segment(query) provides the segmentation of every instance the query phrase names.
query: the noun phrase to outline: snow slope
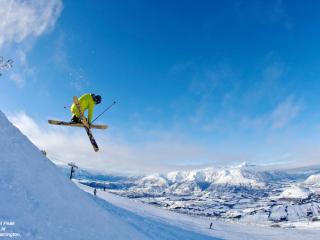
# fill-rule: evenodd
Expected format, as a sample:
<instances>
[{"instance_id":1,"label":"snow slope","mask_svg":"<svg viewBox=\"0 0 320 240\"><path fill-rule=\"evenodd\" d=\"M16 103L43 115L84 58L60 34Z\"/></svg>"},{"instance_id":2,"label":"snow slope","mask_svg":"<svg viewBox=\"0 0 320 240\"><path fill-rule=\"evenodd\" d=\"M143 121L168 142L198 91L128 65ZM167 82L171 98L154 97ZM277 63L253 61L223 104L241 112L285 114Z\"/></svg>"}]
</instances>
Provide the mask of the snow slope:
<instances>
[{"instance_id":1,"label":"snow slope","mask_svg":"<svg viewBox=\"0 0 320 240\"><path fill-rule=\"evenodd\" d=\"M166 230L172 232L172 239L205 239L204 236L207 235L213 238L239 240L254 240L259 239L263 240L276 239L296 239L311 240L318 239L320 224L313 223L319 227L315 229L308 229L307 224L298 229L294 229L274 228L257 226L252 224L242 224L219 221L213 219L191 216L177 213L156 207L151 205L147 205L140 202L138 200L130 199L109 193L99 189L97 193L97 198L101 200L101 204L108 208L110 204L120 207L116 210L118 215L131 221L132 219L136 225L148 223L150 227L148 233L153 235L153 232L159 233L163 225L167 225ZM185 230L193 235L188 235L188 238L181 237L181 235L177 235L176 228L187 229ZM92 188L79 183L78 187L92 194ZM142 219L136 219L136 215L145 217ZM208 229L211 222L213 223L213 229ZM195 233L204 234L201 237L194 235ZM167 239L162 237L160 232L159 239ZM155 235L151 238L154 239Z\"/></svg>"},{"instance_id":2,"label":"snow slope","mask_svg":"<svg viewBox=\"0 0 320 240\"><path fill-rule=\"evenodd\" d=\"M195 233L165 224L159 224L151 220L145 221L144 217L136 215L121 216L118 209L112 205L105 206L96 198L82 191L61 172L55 165L42 155L38 149L15 127L8 120L0 110L0 221L9 221L15 224L7 227L6 232L19 234L21 239L28 239L37 240L44 239L48 240L65 239L87 240L120 239L210 239L205 235ZM122 211L123 215L127 213Z\"/></svg>"}]
</instances>

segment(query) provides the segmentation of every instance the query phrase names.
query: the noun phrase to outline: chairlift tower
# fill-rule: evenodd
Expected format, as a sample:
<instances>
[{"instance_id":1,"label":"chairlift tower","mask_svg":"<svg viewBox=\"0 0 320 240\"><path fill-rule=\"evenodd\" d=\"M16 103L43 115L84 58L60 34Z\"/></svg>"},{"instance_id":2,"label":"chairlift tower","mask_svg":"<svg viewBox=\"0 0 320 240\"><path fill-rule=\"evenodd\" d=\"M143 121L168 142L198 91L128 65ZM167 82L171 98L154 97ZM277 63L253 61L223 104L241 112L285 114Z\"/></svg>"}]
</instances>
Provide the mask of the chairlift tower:
<instances>
[{"instance_id":1,"label":"chairlift tower","mask_svg":"<svg viewBox=\"0 0 320 240\"><path fill-rule=\"evenodd\" d=\"M77 168L78 170L78 166L76 166L76 164L72 162L67 164L71 167L70 172L70 179L74 178L73 177L73 173L74 173Z\"/></svg>"}]
</instances>

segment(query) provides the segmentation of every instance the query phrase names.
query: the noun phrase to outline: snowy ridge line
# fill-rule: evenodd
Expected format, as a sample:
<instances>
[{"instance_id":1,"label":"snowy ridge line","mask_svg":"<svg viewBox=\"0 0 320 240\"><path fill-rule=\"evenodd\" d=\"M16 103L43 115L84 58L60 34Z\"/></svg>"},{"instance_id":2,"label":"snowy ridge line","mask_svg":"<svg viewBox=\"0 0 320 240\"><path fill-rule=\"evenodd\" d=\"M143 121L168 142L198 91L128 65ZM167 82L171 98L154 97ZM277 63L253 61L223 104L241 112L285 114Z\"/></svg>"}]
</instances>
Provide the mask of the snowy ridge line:
<instances>
[{"instance_id":1,"label":"snowy ridge line","mask_svg":"<svg viewBox=\"0 0 320 240\"><path fill-rule=\"evenodd\" d=\"M139 178L114 181L81 180L82 183L92 187L107 189L111 192L118 195L136 199L144 203L167 209L178 213L237 222L241 223L275 227L301 227L301 222L317 228L317 222L320 218L320 188L310 180L316 177L310 177L308 181L305 172L312 173L319 171L303 169L303 172L267 171L244 164L240 166L223 169L210 168L188 171L177 171L164 174L154 174Z\"/></svg>"}]
</instances>

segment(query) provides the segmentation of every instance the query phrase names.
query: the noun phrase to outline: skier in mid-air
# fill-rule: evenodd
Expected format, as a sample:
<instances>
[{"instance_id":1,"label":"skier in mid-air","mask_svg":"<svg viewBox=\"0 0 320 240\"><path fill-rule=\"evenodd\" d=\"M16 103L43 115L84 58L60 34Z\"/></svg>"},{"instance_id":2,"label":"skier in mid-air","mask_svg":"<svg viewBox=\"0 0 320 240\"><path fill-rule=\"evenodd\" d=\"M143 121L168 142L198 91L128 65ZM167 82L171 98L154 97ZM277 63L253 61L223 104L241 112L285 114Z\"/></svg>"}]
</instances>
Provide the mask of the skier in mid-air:
<instances>
[{"instance_id":1,"label":"skier in mid-air","mask_svg":"<svg viewBox=\"0 0 320 240\"><path fill-rule=\"evenodd\" d=\"M72 117L71 121L67 122L56 120L48 120L49 124L66 126L83 127L85 130L93 147L95 152L99 151L99 148L96 142L92 133L91 128L101 129L105 129L109 126L105 125L93 125L92 123L98 118L105 112L115 104L115 102L111 105L105 110L97 117L92 121L95 104L101 104L102 99L100 95L97 95L88 93L83 95L79 99L77 96L73 96L73 103L70 108L71 114L72 112ZM88 110L87 119L83 114Z\"/></svg>"},{"instance_id":2,"label":"skier in mid-air","mask_svg":"<svg viewBox=\"0 0 320 240\"><path fill-rule=\"evenodd\" d=\"M100 104L102 100L101 96L99 95L97 95L88 93L83 95L78 99L83 113L87 110L88 110L88 115L87 120L89 125L90 125L92 120L94 109L95 104ZM76 105L73 103L70 109L72 114L72 118L71 121L73 123L81 123L80 114L78 109Z\"/></svg>"}]
</instances>

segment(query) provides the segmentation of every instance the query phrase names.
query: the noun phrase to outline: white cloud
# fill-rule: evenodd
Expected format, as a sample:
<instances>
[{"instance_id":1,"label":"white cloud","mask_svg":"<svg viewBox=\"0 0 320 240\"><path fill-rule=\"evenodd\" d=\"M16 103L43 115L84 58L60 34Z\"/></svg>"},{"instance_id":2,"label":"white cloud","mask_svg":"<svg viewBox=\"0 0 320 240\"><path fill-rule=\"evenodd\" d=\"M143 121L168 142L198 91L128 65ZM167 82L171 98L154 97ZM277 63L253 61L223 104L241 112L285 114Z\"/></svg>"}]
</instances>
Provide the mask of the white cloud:
<instances>
[{"instance_id":1,"label":"white cloud","mask_svg":"<svg viewBox=\"0 0 320 240\"><path fill-rule=\"evenodd\" d=\"M25 45L23 46L17 47L12 53L11 58L13 58L14 59L13 68L10 69L7 74L8 74L9 80L13 81L20 88L24 87L25 85L27 77L28 79L33 77L34 75L34 68L29 65L27 59L27 53L29 50L29 46Z\"/></svg>"},{"instance_id":2,"label":"white cloud","mask_svg":"<svg viewBox=\"0 0 320 240\"><path fill-rule=\"evenodd\" d=\"M189 105L191 109L190 114L189 120L194 124L199 123L207 125L213 125L210 123L206 123L212 119L212 114L214 111L217 116L217 109L220 113L224 113L226 109L230 107L230 103L233 97L233 94L237 87L237 80L238 80L233 68L231 68L228 64L220 63L218 65L212 66L210 70L206 69L197 71L194 75L193 79L189 82L189 92L193 95L194 99L194 104ZM182 104L180 104L174 104L178 106ZM213 121L216 122L215 118Z\"/></svg>"},{"instance_id":3,"label":"white cloud","mask_svg":"<svg viewBox=\"0 0 320 240\"><path fill-rule=\"evenodd\" d=\"M127 173L125 172L138 173L143 173L162 172L181 169L189 169L210 166L223 166L239 163L245 161L255 164L279 163L280 161L292 164L301 164L305 162L309 164L319 163L319 144L315 143L314 139L316 139L319 133L317 132L308 139L302 140L293 133L285 134L271 134L267 140L260 139L254 142L237 141L239 140L226 141L209 145L205 145L172 132L149 132L145 129L145 140L133 142L128 141L123 135L116 134L110 129L103 131L96 130L94 134L101 150L97 153L94 152L86 135L84 130L79 128L45 125L38 124L29 116L22 112L9 117L10 121L16 126L40 149L46 150L50 159L54 161L64 163L75 162L79 167L104 171Z\"/></svg>"},{"instance_id":4,"label":"white cloud","mask_svg":"<svg viewBox=\"0 0 320 240\"><path fill-rule=\"evenodd\" d=\"M10 74L10 79L16 83L18 87L23 87L25 83L24 78L21 76L22 75L14 72Z\"/></svg>"},{"instance_id":5,"label":"white cloud","mask_svg":"<svg viewBox=\"0 0 320 240\"><path fill-rule=\"evenodd\" d=\"M302 108L300 101L297 101L291 94L283 101L279 103L269 112L265 114L255 118L250 118L246 116L242 117L241 122L242 127L255 129L256 131L267 130L271 129L274 130L281 129L287 127L299 114Z\"/></svg>"},{"instance_id":6,"label":"white cloud","mask_svg":"<svg viewBox=\"0 0 320 240\"><path fill-rule=\"evenodd\" d=\"M135 172L151 172L166 171L176 169L178 165L185 167L191 164L200 165L209 163L205 161L218 158L214 150L185 140L171 133L151 133L145 132L146 135L152 135L154 139L137 143L125 141L124 137L110 136L110 130L104 131L94 131L100 150L97 154L94 152L86 135L84 129L67 127L46 125L42 126L38 124L30 117L22 112L9 117L10 121L16 126L40 149L46 150L49 158L55 161L64 163L75 162L81 167L120 172L126 171ZM225 159L221 154L220 158Z\"/></svg>"},{"instance_id":7,"label":"white cloud","mask_svg":"<svg viewBox=\"0 0 320 240\"><path fill-rule=\"evenodd\" d=\"M16 83L18 87L24 87L27 78L33 77L34 71L32 67L28 65L27 57L27 53L32 49L34 40L46 32L52 30L63 8L61 0L49 0L45 1L39 0L31 0L27 1L19 0L8 0L6 1L0 1L0 14L1 18L0 25L0 49L2 50L2 54L6 54L5 58L10 58L14 60L13 67L8 74L9 79Z\"/></svg>"},{"instance_id":8,"label":"white cloud","mask_svg":"<svg viewBox=\"0 0 320 240\"><path fill-rule=\"evenodd\" d=\"M0 25L0 47L5 44L9 44L15 42L20 43L30 37L37 37L47 31L52 29L56 21L60 15L62 8L62 2L59 0L48 0L44 1L38 0L25 1L19 0L9 0L5 1L0 1L0 14L1 18Z\"/></svg>"},{"instance_id":9,"label":"white cloud","mask_svg":"<svg viewBox=\"0 0 320 240\"><path fill-rule=\"evenodd\" d=\"M279 129L284 127L291 121L297 117L301 109L301 107L299 103L295 102L293 97L289 96L282 102L278 104L271 114L271 125L273 129Z\"/></svg>"},{"instance_id":10,"label":"white cloud","mask_svg":"<svg viewBox=\"0 0 320 240\"><path fill-rule=\"evenodd\" d=\"M210 70L198 71L196 73L189 85L189 92L199 95L203 98L208 98L213 95L217 90L221 91L230 90L230 88L233 88L234 80L235 76L233 70L226 64L221 63L212 67Z\"/></svg>"},{"instance_id":11,"label":"white cloud","mask_svg":"<svg viewBox=\"0 0 320 240\"><path fill-rule=\"evenodd\" d=\"M282 64L278 63L274 63L268 66L267 66L262 75L262 79L272 84L273 83L280 80L283 77L284 73L284 67Z\"/></svg>"}]
</instances>

